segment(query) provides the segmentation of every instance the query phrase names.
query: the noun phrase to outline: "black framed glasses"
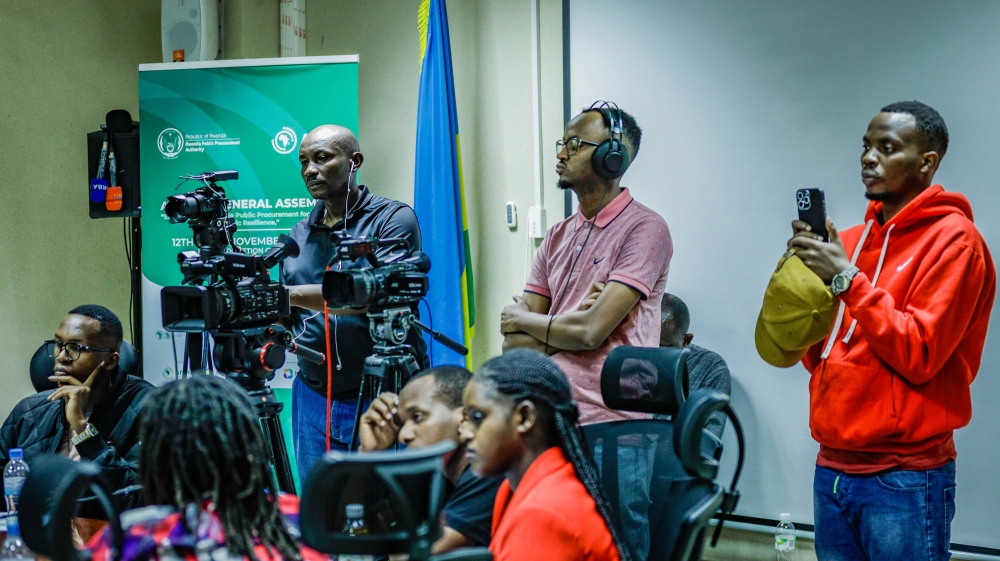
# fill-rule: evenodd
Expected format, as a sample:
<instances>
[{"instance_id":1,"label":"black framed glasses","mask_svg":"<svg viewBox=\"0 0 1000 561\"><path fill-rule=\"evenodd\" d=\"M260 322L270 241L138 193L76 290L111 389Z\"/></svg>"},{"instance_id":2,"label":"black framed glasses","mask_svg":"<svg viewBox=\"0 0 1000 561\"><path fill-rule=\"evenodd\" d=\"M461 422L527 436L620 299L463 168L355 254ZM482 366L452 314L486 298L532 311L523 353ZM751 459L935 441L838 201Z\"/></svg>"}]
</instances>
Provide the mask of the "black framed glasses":
<instances>
[{"instance_id":1,"label":"black framed glasses","mask_svg":"<svg viewBox=\"0 0 1000 561\"><path fill-rule=\"evenodd\" d=\"M56 359L64 350L69 361L74 361L80 358L81 353L86 352L113 352L113 349L96 347L92 346L74 343L64 343L54 340L49 340L44 342L48 356Z\"/></svg>"},{"instance_id":2,"label":"black framed glasses","mask_svg":"<svg viewBox=\"0 0 1000 561\"><path fill-rule=\"evenodd\" d=\"M583 144L594 146L600 146L600 143L590 141L581 139L578 137L573 137L568 140L561 140L556 141L557 154L565 148L569 156L575 155Z\"/></svg>"}]
</instances>

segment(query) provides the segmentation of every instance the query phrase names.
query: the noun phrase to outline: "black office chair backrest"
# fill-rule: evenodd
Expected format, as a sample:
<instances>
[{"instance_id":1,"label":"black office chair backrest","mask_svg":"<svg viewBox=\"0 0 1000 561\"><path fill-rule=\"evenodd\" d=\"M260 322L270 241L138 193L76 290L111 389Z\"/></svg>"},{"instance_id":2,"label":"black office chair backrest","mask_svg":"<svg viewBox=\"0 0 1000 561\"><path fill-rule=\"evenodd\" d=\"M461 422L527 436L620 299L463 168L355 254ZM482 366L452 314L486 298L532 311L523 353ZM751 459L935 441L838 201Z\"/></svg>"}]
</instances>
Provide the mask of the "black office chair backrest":
<instances>
[{"instance_id":1,"label":"black office chair backrest","mask_svg":"<svg viewBox=\"0 0 1000 561\"><path fill-rule=\"evenodd\" d=\"M584 426L584 432L601 474L602 488L611 504L616 508L616 520L634 557L651 561L685 561L700 559L710 518L721 510L723 518L734 509L739 496L735 489L742 469L744 452L742 429L726 395L710 390L699 390L688 396L686 350L619 347L611 352L602 370L601 386L605 403L612 409L666 415L669 419L628 420ZM725 411L733 423L739 446L737 469L729 492L716 481L722 453L722 442L704 428L715 411ZM645 507L636 491L647 491L650 503ZM649 522L649 532L636 531L637 525Z\"/></svg>"},{"instance_id":2,"label":"black office chair backrest","mask_svg":"<svg viewBox=\"0 0 1000 561\"><path fill-rule=\"evenodd\" d=\"M329 452L312 468L303 491L300 514L300 527L303 543L316 550L327 554L384 555L407 553L412 561L442 560L487 561L493 558L484 547L451 553L446 558L430 556L431 545L441 536L440 512L443 506L445 486L444 471L444 456L454 451L455 442L447 441L427 448L398 452L355 453ZM364 519L368 532L364 535L351 535L344 532L347 504L364 504Z\"/></svg>"},{"instance_id":3,"label":"black office chair backrest","mask_svg":"<svg viewBox=\"0 0 1000 561\"><path fill-rule=\"evenodd\" d=\"M618 347L610 352L602 368L601 379L602 399L611 410L640 412L667 415L675 415L687 398L688 390L687 349L662 348Z\"/></svg>"},{"instance_id":4,"label":"black office chair backrest","mask_svg":"<svg viewBox=\"0 0 1000 561\"><path fill-rule=\"evenodd\" d=\"M117 499L112 493L98 466L88 461L75 462L65 457L51 454L38 457L29 461L30 473L24 484L19 502L18 516L21 533L28 548L34 552L50 558L54 561L89 561L91 554L76 549L73 538L72 522L77 513L80 495L89 494L97 502L104 515L104 519L109 521L108 530L111 535L111 559L117 561L120 557L124 538L118 515L122 511Z\"/></svg>"},{"instance_id":5,"label":"black office chair backrest","mask_svg":"<svg viewBox=\"0 0 1000 561\"><path fill-rule=\"evenodd\" d=\"M32 356L29 367L30 379L37 393L57 388L57 384L47 379L53 375L55 362L54 358L49 356L43 343ZM140 376L141 364L138 350L129 342L123 340L120 350L119 369L127 375Z\"/></svg>"},{"instance_id":6,"label":"black office chair backrest","mask_svg":"<svg viewBox=\"0 0 1000 561\"><path fill-rule=\"evenodd\" d=\"M602 490L613 509L613 517L633 558L654 561L695 558L673 556L674 549L688 549L680 539L692 510L699 513L707 512L708 519L717 511L723 500L723 488L712 479L693 475L677 453L675 440L685 443L693 442L700 446L700 455L717 462L722 453L722 443L711 433L690 428L682 435L671 420L647 419L609 422L583 426L583 431L600 473ZM649 526L648 532L636 531L637 525ZM645 494L649 496L649 504L641 502Z\"/></svg>"}]
</instances>

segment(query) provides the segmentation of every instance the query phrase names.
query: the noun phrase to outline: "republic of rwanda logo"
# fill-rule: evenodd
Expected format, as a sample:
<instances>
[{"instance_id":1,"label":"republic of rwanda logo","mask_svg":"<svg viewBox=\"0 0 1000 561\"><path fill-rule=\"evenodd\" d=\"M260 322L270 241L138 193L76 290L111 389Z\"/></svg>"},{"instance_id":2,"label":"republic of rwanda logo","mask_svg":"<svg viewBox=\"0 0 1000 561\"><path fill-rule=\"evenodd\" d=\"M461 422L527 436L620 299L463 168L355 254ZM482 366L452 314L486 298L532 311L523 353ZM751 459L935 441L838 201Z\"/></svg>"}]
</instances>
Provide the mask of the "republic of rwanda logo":
<instances>
[{"instance_id":1,"label":"republic of rwanda logo","mask_svg":"<svg viewBox=\"0 0 1000 561\"><path fill-rule=\"evenodd\" d=\"M160 133L157 140L157 146L162 155L166 158L171 159L176 157L182 152L184 145L184 138L182 133L176 128L167 128Z\"/></svg>"},{"instance_id":2,"label":"republic of rwanda logo","mask_svg":"<svg viewBox=\"0 0 1000 561\"><path fill-rule=\"evenodd\" d=\"M296 133L290 127L283 127L275 136L272 140L272 146L277 153L281 154L288 154L295 150L298 141Z\"/></svg>"}]
</instances>

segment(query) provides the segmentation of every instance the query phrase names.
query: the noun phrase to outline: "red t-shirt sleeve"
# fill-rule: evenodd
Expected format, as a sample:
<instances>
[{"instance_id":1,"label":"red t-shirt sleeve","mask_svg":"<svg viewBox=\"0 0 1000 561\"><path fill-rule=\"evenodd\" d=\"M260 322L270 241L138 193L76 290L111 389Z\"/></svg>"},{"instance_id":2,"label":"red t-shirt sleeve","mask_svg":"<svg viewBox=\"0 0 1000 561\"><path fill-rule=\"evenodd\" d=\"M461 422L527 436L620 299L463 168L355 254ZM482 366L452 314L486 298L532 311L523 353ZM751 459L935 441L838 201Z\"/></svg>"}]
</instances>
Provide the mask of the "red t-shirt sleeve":
<instances>
[{"instance_id":1,"label":"red t-shirt sleeve","mask_svg":"<svg viewBox=\"0 0 1000 561\"><path fill-rule=\"evenodd\" d=\"M656 215L650 215L645 219L637 222L626 237L620 252L615 256L615 260L608 280L619 282L631 287L640 293L643 301L649 296L659 278L667 273L673 250L671 237L666 222Z\"/></svg>"}]
</instances>

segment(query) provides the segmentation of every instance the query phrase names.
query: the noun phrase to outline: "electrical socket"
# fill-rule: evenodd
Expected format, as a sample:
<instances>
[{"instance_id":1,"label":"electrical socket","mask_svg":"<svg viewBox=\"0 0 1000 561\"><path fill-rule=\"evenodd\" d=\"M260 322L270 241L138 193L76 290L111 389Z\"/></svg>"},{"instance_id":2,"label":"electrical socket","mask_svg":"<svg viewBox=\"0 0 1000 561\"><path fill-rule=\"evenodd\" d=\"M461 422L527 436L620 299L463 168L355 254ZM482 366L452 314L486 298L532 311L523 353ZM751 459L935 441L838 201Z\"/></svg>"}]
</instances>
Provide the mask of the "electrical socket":
<instances>
[{"instance_id":1,"label":"electrical socket","mask_svg":"<svg viewBox=\"0 0 1000 561\"><path fill-rule=\"evenodd\" d=\"M546 209L543 207L533 207L529 207L529 213L528 234L530 238L539 239L544 237L547 230L546 225Z\"/></svg>"}]
</instances>

